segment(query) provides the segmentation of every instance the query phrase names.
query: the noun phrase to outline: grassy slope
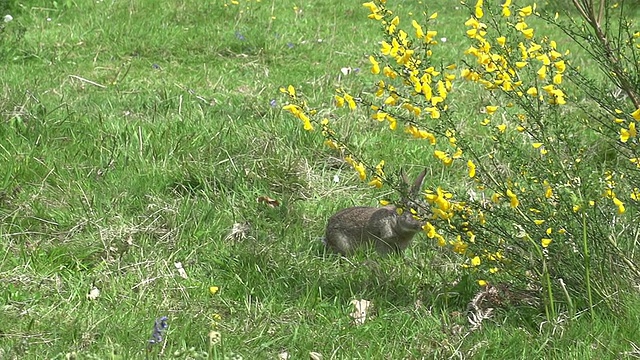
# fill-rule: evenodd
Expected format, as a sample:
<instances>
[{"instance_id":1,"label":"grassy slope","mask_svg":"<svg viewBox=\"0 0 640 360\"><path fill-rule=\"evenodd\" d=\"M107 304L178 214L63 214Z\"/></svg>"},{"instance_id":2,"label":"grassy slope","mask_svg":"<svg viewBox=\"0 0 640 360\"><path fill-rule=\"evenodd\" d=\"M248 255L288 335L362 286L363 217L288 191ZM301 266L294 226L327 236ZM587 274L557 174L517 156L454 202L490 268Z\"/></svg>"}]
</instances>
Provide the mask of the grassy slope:
<instances>
[{"instance_id":1,"label":"grassy slope","mask_svg":"<svg viewBox=\"0 0 640 360\"><path fill-rule=\"evenodd\" d=\"M438 305L445 286L457 277L450 259L421 238L404 259L338 261L335 257L325 257L319 241L326 218L335 210L353 204L375 204L374 193L358 184L349 168L336 168L329 152L320 149L318 137L304 133L299 125L268 103L280 99L277 87L298 83L312 101L328 103L334 86L339 84L341 66L367 68L366 56L375 46L376 25L366 20L358 4L324 1L299 4L301 15L290 2L241 2L241 6L224 6L222 1L157 2L149 0L133 0L128 2L78 1L56 7L44 1L28 6L13 5L11 27L25 29L24 37L6 49L1 83L0 169L0 275L1 287L0 358L51 358L75 351L80 358L118 356L125 359L143 357L155 317L168 315L170 325L165 353L209 350L207 337L214 314L221 314L222 345L210 351L215 358L239 353L246 358L274 358L283 350L303 359L312 350L331 358L440 358L454 354L507 358L607 358L630 350L637 322L601 318L593 326L582 320L547 328L542 334L509 312L472 335L450 333L455 323L466 323L455 311L464 311L464 304ZM425 164L413 143L393 144L390 135L363 120L353 125L366 129L367 140L354 138L380 154L391 151L407 154L408 165ZM350 325L351 299L369 299L376 305L375 318L362 327ZM247 222L251 229L243 240L224 239L234 223ZM440 15L463 21L466 12L444 5ZM283 204L274 210L255 200L264 195L278 199ZM637 299L631 300L626 319L639 319ZM86 294L94 285L102 291L97 301L86 300ZM190 277L181 279L173 265L180 261ZM79 76L106 86L98 87L69 76ZM207 288L217 284L222 290L212 297ZM338 112L339 120L353 120ZM443 31L451 42L457 38Z\"/></svg>"}]
</instances>

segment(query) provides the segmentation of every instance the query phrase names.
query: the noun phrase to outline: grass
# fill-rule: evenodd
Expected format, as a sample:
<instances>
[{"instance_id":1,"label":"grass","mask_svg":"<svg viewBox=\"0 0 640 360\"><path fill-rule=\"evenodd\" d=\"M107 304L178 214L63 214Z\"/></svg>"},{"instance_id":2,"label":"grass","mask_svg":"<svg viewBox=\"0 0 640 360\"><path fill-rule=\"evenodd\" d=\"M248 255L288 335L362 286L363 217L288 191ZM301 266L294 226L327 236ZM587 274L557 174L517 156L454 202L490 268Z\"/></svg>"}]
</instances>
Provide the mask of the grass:
<instances>
[{"instance_id":1,"label":"grass","mask_svg":"<svg viewBox=\"0 0 640 360\"><path fill-rule=\"evenodd\" d=\"M403 258L356 257L347 261L324 253L320 240L328 216L350 205L373 205L386 194L375 193L358 182L352 170L336 162L331 153L321 148L319 135L305 133L291 117L281 113L279 87L296 83L314 103L328 103L335 85L356 83L355 75L341 76L341 67L368 69L368 55L376 46L376 26L357 3L321 1L298 4L274 1L240 1L240 5L191 0L160 3L148 0L122 2L77 0L56 2L34 1L27 5L12 1L0 2L0 9L15 18L0 35L2 72L0 79L0 240L0 359L76 358L274 358L286 351L294 358L306 358L312 350L330 358L638 358L637 324L640 319L640 300L632 295L620 304L619 314L544 323L532 309L503 309L479 330L470 333L464 312L468 298L448 294L460 275L453 259L421 236ZM367 121L335 114L353 138L373 155L398 152L410 172L425 164L422 154L412 141L401 143ZM428 5L453 23L441 25L449 41L456 41L453 22L463 22L467 12L442 1ZM354 298L373 302L372 318L361 326L354 326L350 315ZM166 315L170 319L165 342L147 350L155 318ZM221 332L221 344L211 347L208 335L212 329ZM256 200L263 195L280 201L274 209ZM426 182L431 187L446 179L434 172ZM246 224L245 230L229 237L233 224ZM421 5L402 2L404 11L419 9ZM101 291L95 300L86 296L94 287ZM180 262L188 277L181 278L175 264ZM221 287L213 296L209 286Z\"/></svg>"}]
</instances>

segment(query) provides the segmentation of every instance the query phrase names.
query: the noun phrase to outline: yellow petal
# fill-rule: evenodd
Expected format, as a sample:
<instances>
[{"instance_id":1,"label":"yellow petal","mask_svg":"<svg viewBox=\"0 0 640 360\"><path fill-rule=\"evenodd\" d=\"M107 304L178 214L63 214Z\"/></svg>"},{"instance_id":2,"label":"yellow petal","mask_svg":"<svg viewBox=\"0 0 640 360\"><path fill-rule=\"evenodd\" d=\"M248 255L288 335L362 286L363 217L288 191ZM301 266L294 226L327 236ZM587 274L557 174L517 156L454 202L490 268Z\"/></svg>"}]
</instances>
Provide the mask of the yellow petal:
<instances>
[{"instance_id":1,"label":"yellow petal","mask_svg":"<svg viewBox=\"0 0 640 360\"><path fill-rule=\"evenodd\" d=\"M479 256L476 256L471 259L471 265L474 266L479 266L481 264L481 260Z\"/></svg>"},{"instance_id":2,"label":"yellow petal","mask_svg":"<svg viewBox=\"0 0 640 360\"><path fill-rule=\"evenodd\" d=\"M472 160L468 160L467 164L468 168L468 173L470 178L474 178L476 173L476 166L473 162Z\"/></svg>"}]
</instances>

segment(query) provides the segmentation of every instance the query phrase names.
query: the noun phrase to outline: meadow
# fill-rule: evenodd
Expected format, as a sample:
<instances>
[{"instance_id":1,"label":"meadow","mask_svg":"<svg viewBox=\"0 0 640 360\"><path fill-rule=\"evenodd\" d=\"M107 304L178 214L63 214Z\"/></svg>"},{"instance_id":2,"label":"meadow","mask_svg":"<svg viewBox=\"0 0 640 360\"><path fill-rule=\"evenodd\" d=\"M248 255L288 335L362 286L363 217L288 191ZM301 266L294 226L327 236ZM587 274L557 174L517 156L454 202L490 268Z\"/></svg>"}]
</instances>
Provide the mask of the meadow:
<instances>
[{"instance_id":1,"label":"meadow","mask_svg":"<svg viewBox=\"0 0 640 360\"><path fill-rule=\"evenodd\" d=\"M380 257L366 253L347 259L326 253L321 242L328 217L342 208L357 205L375 206L380 199L393 196L392 189L377 190L360 181L357 173L332 150L322 146L322 134L305 131L297 120L281 108L288 101L279 88L292 85L318 108L332 109L336 86L371 93L361 81L371 76L369 55L379 49L379 25L367 18L369 11L358 2L337 1L215 0L211 1L97 0L28 1L0 0L0 16L11 15L0 30L0 359L294 359L303 358L422 359L464 358L527 359L615 359L640 357L640 301L637 285L618 289L615 309L558 316L550 322L537 307L520 304L498 308L476 328L467 319L468 302L481 288L465 281L458 258L421 233L403 256ZM325 116L342 121L341 129L360 150L373 158L390 154L410 175L428 167L427 188L456 182L455 174L440 171L439 162L412 139L403 141L361 113L350 113L323 109ZM438 11L439 41L455 44L465 38L459 27L470 16L468 8L450 0L393 2L404 12ZM460 114L475 113L486 104L467 86L459 90L468 97L456 109ZM371 301L364 324L354 321L354 300ZM443 64L463 57L464 46L441 55ZM624 251L637 261L637 237ZM457 182L461 190L470 183ZM166 329L158 319L166 317Z\"/></svg>"}]
</instances>

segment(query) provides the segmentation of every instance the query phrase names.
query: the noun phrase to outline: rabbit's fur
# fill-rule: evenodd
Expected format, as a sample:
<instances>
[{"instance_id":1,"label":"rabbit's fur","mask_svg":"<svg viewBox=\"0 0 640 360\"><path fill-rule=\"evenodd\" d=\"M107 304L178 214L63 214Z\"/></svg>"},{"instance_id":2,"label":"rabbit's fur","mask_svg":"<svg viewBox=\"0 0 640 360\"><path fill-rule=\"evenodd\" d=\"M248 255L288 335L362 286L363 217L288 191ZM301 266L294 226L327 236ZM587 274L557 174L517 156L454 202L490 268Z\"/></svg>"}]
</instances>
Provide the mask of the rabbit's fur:
<instances>
[{"instance_id":1,"label":"rabbit's fur","mask_svg":"<svg viewBox=\"0 0 640 360\"><path fill-rule=\"evenodd\" d=\"M410 210L414 201L406 197L403 201L404 209L400 215L397 206L391 205L378 208L372 207L355 207L344 209L333 215L328 222L324 242L327 248L343 255L350 255L360 248L365 247L372 247L380 254L401 253L408 247L415 234L421 230L423 223L415 218ZM416 179L410 189L409 196L415 198L420 190L426 173L426 168ZM403 178L406 184L407 178L403 174Z\"/></svg>"}]
</instances>

